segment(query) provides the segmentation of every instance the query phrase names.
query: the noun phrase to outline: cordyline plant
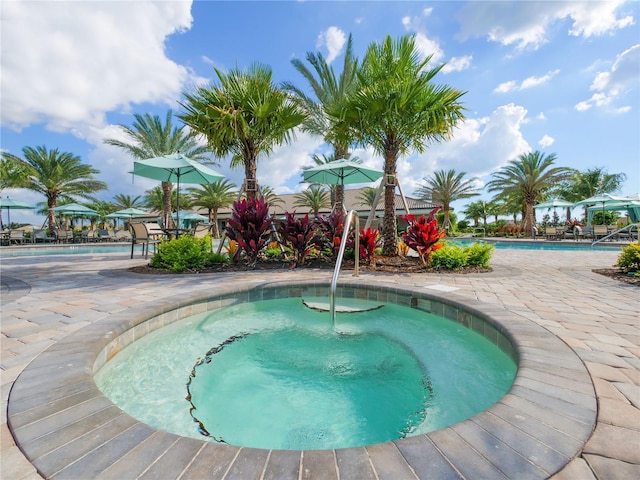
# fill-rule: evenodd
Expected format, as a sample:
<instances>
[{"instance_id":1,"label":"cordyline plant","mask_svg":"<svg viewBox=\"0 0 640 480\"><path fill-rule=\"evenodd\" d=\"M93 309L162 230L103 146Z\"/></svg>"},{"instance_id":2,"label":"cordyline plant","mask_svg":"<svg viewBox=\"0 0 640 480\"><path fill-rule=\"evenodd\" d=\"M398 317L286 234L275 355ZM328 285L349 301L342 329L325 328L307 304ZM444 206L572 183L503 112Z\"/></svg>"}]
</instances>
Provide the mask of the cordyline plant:
<instances>
[{"instance_id":1,"label":"cordyline plant","mask_svg":"<svg viewBox=\"0 0 640 480\"><path fill-rule=\"evenodd\" d=\"M440 242L446 235L446 231L439 229L435 218L434 218L440 207L436 207L431 211L427 217L421 216L416 220L415 216L411 214L400 216L400 218L408 223L406 233L402 234L402 239L406 245L417 252L421 261L425 266L429 264L430 255L433 251L437 250L443 246Z\"/></svg>"},{"instance_id":2,"label":"cordyline plant","mask_svg":"<svg viewBox=\"0 0 640 480\"><path fill-rule=\"evenodd\" d=\"M228 222L226 229L226 233L229 239L237 242L239 247L236 251L233 257L234 263L238 261L242 252L244 252L248 258L251 265L255 265L258 255L271 235L271 228L272 218L269 216L268 205L263 196L256 200L244 199L234 202L232 208L232 215Z\"/></svg>"},{"instance_id":3,"label":"cordyline plant","mask_svg":"<svg viewBox=\"0 0 640 480\"><path fill-rule=\"evenodd\" d=\"M380 246L381 238L377 229L366 228L368 229L360 229L359 246L359 250L360 256L367 264L371 264L376 249Z\"/></svg>"},{"instance_id":4,"label":"cordyline plant","mask_svg":"<svg viewBox=\"0 0 640 480\"><path fill-rule=\"evenodd\" d=\"M322 215L316 218L317 225L319 230L323 235L325 239L325 245L332 250L334 259L336 257L340 247L340 244L344 229L344 223L346 216L344 212L340 210L334 210L328 217ZM353 240L351 240L351 246L348 239L347 246L353 248Z\"/></svg>"},{"instance_id":5,"label":"cordyline plant","mask_svg":"<svg viewBox=\"0 0 640 480\"><path fill-rule=\"evenodd\" d=\"M296 218L295 210L293 213L285 212L285 220L279 223L278 230L282 240L286 246L290 247L295 256L297 264L302 265L308 252L316 243L315 241L316 233L308 214L301 218Z\"/></svg>"}]
</instances>

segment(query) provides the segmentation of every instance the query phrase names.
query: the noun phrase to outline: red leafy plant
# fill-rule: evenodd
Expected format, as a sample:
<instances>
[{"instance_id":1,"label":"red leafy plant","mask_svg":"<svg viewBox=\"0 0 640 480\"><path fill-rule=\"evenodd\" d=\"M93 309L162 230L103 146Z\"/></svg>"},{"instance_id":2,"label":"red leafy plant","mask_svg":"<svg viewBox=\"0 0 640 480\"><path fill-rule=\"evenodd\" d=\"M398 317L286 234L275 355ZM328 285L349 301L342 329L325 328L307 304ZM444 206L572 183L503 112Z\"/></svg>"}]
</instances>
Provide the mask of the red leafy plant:
<instances>
[{"instance_id":1,"label":"red leafy plant","mask_svg":"<svg viewBox=\"0 0 640 480\"><path fill-rule=\"evenodd\" d=\"M424 266L428 266L431 253L441 248L444 243L439 243L446 235L446 230L438 228L437 222L434 216L441 207L435 207L426 218L423 214L416 220L415 216L411 214L400 216L400 218L408 223L406 231L402 236L404 243L409 247L417 252Z\"/></svg>"},{"instance_id":2,"label":"red leafy plant","mask_svg":"<svg viewBox=\"0 0 640 480\"><path fill-rule=\"evenodd\" d=\"M318 227L324 238L324 247L332 249L334 259L336 257L339 250L342 237L344 230L344 225L346 214L340 210L335 210L328 216L319 216L316 220ZM347 239L347 247L353 248L353 239Z\"/></svg>"},{"instance_id":3,"label":"red leafy plant","mask_svg":"<svg viewBox=\"0 0 640 480\"><path fill-rule=\"evenodd\" d=\"M381 238L377 229L366 228L368 229L360 229L359 244L359 248L360 258L364 260L367 264L371 264L376 250L380 246Z\"/></svg>"},{"instance_id":4,"label":"red leafy plant","mask_svg":"<svg viewBox=\"0 0 640 480\"><path fill-rule=\"evenodd\" d=\"M226 233L229 239L237 241L239 247L233 257L233 262L238 262L242 252L245 253L251 265L255 265L259 254L270 237L271 231L272 218L269 216L268 205L263 196L254 200L244 199L234 202L232 206L232 214L227 224Z\"/></svg>"},{"instance_id":5,"label":"red leafy plant","mask_svg":"<svg viewBox=\"0 0 640 480\"><path fill-rule=\"evenodd\" d=\"M308 214L301 218L296 218L295 210L293 213L285 212L285 220L279 223L278 230L283 243L291 248L296 258L297 264L303 265L306 256L309 252L316 244L316 233Z\"/></svg>"}]
</instances>

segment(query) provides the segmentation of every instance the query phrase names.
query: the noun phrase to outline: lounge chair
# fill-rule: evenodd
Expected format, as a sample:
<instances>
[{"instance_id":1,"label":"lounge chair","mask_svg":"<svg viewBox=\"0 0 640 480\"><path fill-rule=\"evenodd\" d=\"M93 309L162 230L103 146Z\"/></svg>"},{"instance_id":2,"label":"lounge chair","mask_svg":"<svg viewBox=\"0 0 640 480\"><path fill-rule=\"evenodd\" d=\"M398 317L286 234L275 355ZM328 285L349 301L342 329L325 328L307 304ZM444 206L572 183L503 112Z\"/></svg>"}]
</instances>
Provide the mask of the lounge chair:
<instances>
[{"instance_id":1,"label":"lounge chair","mask_svg":"<svg viewBox=\"0 0 640 480\"><path fill-rule=\"evenodd\" d=\"M97 241L97 232L94 230L88 229L82 231L81 236L83 242L88 243Z\"/></svg>"},{"instance_id":2,"label":"lounge chair","mask_svg":"<svg viewBox=\"0 0 640 480\"><path fill-rule=\"evenodd\" d=\"M116 241L121 242L127 242L132 241L132 236L130 232L126 230L119 230L114 233Z\"/></svg>"},{"instance_id":3,"label":"lounge chair","mask_svg":"<svg viewBox=\"0 0 640 480\"><path fill-rule=\"evenodd\" d=\"M593 230L594 240L597 240L596 241L609 235L609 231L606 225L595 225L593 226Z\"/></svg>"},{"instance_id":4,"label":"lounge chair","mask_svg":"<svg viewBox=\"0 0 640 480\"><path fill-rule=\"evenodd\" d=\"M97 232L97 237L100 241L109 242L113 242L117 241L117 240L113 231L112 230L104 229L99 229Z\"/></svg>"},{"instance_id":5,"label":"lounge chair","mask_svg":"<svg viewBox=\"0 0 640 480\"><path fill-rule=\"evenodd\" d=\"M149 246L153 245L155 254L158 245L162 240L166 238L166 235L162 229L156 224L151 224L136 222L130 222L129 226L132 237L131 259L133 256L135 245L140 244L142 245L142 252L146 259L148 256Z\"/></svg>"},{"instance_id":6,"label":"lounge chair","mask_svg":"<svg viewBox=\"0 0 640 480\"><path fill-rule=\"evenodd\" d=\"M25 239L24 232L23 230L10 230L9 235L8 242L9 240L9 245L12 244L23 244Z\"/></svg>"},{"instance_id":7,"label":"lounge chair","mask_svg":"<svg viewBox=\"0 0 640 480\"><path fill-rule=\"evenodd\" d=\"M59 229L56 234L57 242L60 243L73 243L73 231L70 229Z\"/></svg>"},{"instance_id":8,"label":"lounge chair","mask_svg":"<svg viewBox=\"0 0 640 480\"><path fill-rule=\"evenodd\" d=\"M55 242L56 241L55 237L53 237L49 236L45 230L40 229L32 231L31 240L32 243L36 243L40 242L45 243Z\"/></svg>"},{"instance_id":9,"label":"lounge chair","mask_svg":"<svg viewBox=\"0 0 640 480\"><path fill-rule=\"evenodd\" d=\"M193 237L196 238L203 238L208 234L212 234L213 224L207 223L203 223L201 222L196 225L193 230Z\"/></svg>"}]
</instances>

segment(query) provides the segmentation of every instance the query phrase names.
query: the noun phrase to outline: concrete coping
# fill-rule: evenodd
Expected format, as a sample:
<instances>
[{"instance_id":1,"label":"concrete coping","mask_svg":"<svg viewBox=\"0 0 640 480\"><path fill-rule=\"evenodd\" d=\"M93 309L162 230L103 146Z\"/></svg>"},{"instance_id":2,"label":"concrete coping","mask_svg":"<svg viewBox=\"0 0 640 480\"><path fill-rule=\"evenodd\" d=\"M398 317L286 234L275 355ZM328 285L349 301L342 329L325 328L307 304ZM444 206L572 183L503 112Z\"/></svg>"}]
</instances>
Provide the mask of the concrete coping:
<instances>
[{"instance_id":1,"label":"concrete coping","mask_svg":"<svg viewBox=\"0 0 640 480\"><path fill-rule=\"evenodd\" d=\"M570 348L550 332L521 316L452 293L426 292L414 288L346 281L339 284L338 295L410 306L448 318L481 333L510 355L519 366L512 388L499 402L472 418L433 432L364 447L313 451L265 450L233 446L175 435L139 422L117 407L99 391L92 377L96 371L125 346L155 329L194 314L214 310L226 304L267 299L327 295L328 284L309 282L270 282L248 289L226 287L214 295L173 296L151 307L138 307L88 326L55 343L36 358L15 381L9 397L8 424L20 449L44 478L261 478L361 478L549 478L577 456L595 428L597 406L593 385L584 364Z\"/></svg>"}]
</instances>

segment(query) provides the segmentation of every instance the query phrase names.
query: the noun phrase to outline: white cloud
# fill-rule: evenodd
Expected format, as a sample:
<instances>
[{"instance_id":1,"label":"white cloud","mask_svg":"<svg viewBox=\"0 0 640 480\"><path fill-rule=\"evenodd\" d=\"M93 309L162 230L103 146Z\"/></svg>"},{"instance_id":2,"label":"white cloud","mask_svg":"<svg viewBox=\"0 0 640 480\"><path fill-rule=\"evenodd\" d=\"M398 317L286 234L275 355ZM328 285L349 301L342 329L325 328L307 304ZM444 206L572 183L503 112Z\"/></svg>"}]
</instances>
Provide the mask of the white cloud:
<instances>
[{"instance_id":1,"label":"white cloud","mask_svg":"<svg viewBox=\"0 0 640 480\"><path fill-rule=\"evenodd\" d=\"M430 65L434 66L442 61L444 53L440 47L438 42L429 38L423 33L415 33L415 43L416 49L424 58L432 54L432 57Z\"/></svg>"},{"instance_id":2,"label":"white cloud","mask_svg":"<svg viewBox=\"0 0 640 480\"><path fill-rule=\"evenodd\" d=\"M553 77L559 73L559 70L549 71L546 75L539 77L531 76L525 79L519 84L515 81L510 81L502 83L495 88L493 92L500 93L506 93L510 91L518 91L536 87L544 84L549 82Z\"/></svg>"},{"instance_id":3,"label":"white cloud","mask_svg":"<svg viewBox=\"0 0 640 480\"><path fill-rule=\"evenodd\" d=\"M478 177L481 185L486 183L486 177L500 167L515 159L521 154L533 150L524 138L520 128L526 121L527 110L523 107L513 104L498 107L488 118L469 118L456 129L450 141L432 144L423 154L415 155L398 163L398 174L406 194L410 195L420 183L424 183L422 179L438 169L454 169L459 172L467 172L468 178Z\"/></svg>"},{"instance_id":4,"label":"white cloud","mask_svg":"<svg viewBox=\"0 0 640 480\"><path fill-rule=\"evenodd\" d=\"M542 112L540 112L536 117L536 119L541 120L546 120L546 117L544 113Z\"/></svg>"},{"instance_id":5,"label":"white cloud","mask_svg":"<svg viewBox=\"0 0 640 480\"><path fill-rule=\"evenodd\" d=\"M449 73L455 71L462 71L470 68L473 57L471 55L467 55L462 57L452 57L445 65L442 70L443 73Z\"/></svg>"},{"instance_id":6,"label":"white cloud","mask_svg":"<svg viewBox=\"0 0 640 480\"><path fill-rule=\"evenodd\" d=\"M593 107L602 107L610 105L614 100L633 89L638 89L637 75L640 70L640 44L631 47L617 56L609 71L598 72L595 77L589 89L595 92L590 99L580 102L574 107L578 111L585 111ZM616 113L625 113L631 109L630 105L611 109Z\"/></svg>"},{"instance_id":7,"label":"white cloud","mask_svg":"<svg viewBox=\"0 0 640 480\"><path fill-rule=\"evenodd\" d=\"M327 63L331 63L341 52L346 42L347 38L345 33L337 27L332 26L318 35L316 43L316 48L326 47L328 51L328 54L326 59Z\"/></svg>"},{"instance_id":8,"label":"white cloud","mask_svg":"<svg viewBox=\"0 0 640 480\"><path fill-rule=\"evenodd\" d=\"M547 147L551 146L555 141L555 139L554 138L549 136L550 135L544 135L538 142L539 145L544 148Z\"/></svg>"},{"instance_id":9,"label":"white cloud","mask_svg":"<svg viewBox=\"0 0 640 480\"><path fill-rule=\"evenodd\" d=\"M548 41L548 32L558 21L573 20L572 26L567 31L568 35L589 37L595 35L603 35L634 24L634 18L628 14L618 18L618 8L624 4L626 0L610 0L605 2L575 1L531 2L469 2L459 11L457 17L462 27L458 37L463 40L473 37L486 37L491 41L500 43L507 46L514 45L518 50L529 49L537 49Z\"/></svg>"},{"instance_id":10,"label":"white cloud","mask_svg":"<svg viewBox=\"0 0 640 480\"><path fill-rule=\"evenodd\" d=\"M100 2L98 9L95 2L68 2L66 9L62 2L46 2L3 2L3 44L12 46L2 50L2 125L18 129L33 123L45 123L49 129L60 131L79 125L103 125L106 112L115 110L128 111L134 103L153 102L174 106L184 84L201 81L192 72L165 56L164 43L167 36L191 28L191 2Z\"/></svg>"}]
</instances>

